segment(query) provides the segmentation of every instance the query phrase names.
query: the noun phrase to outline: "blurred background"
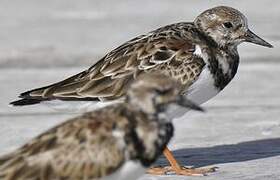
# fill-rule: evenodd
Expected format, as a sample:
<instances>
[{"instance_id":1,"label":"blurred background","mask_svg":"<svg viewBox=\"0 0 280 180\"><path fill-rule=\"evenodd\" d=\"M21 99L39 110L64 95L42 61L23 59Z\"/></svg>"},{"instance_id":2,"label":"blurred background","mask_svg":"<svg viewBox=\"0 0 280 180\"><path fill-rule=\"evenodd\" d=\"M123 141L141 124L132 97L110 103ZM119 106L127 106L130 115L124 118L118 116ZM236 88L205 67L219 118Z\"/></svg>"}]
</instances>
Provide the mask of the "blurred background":
<instances>
[{"instance_id":1,"label":"blurred background","mask_svg":"<svg viewBox=\"0 0 280 180\"><path fill-rule=\"evenodd\" d=\"M274 45L274 50L251 44L243 44L239 46L241 61L239 71L231 84L220 94L205 105L208 110L206 114L188 113L182 118L175 121L176 129L176 135L170 146L178 157L183 163L198 166L214 165L222 168L219 173L203 179L233 179L238 178L251 179L277 179L280 174L277 164L280 160L280 97L279 93L280 55L280 22L280 1L269 0L265 1L243 0L230 1L176 0L115 0L59 0L31 0L27 1L17 0L0 0L0 128L0 135L1 139L0 152L6 152L19 146L37 134L73 115L63 111L55 111L45 106L32 106L20 108L9 107L8 103L13 100L23 91L61 80L90 66L108 52L122 43L136 36L168 24L184 21L193 21L198 14L209 8L220 5L227 5L238 9L247 16L250 28L258 35ZM268 166L266 172L262 169L264 164ZM146 176L147 180L155 177ZM158 163L166 163L164 159Z\"/></svg>"},{"instance_id":2,"label":"blurred background","mask_svg":"<svg viewBox=\"0 0 280 180\"><path fill-rule=\"evenodd\" d=\"M40 0L33 0L25 1L17 0L11 1L5 0L1 0L0 13L1 22L0 37L0 68L8 67L12 68L19 67L23 67L27 68L36 67L44 68L49 67L66 67L88 66L95 60L101 57L108 51L133 37L150 31L164 25L182 21L193 21L196 16L203 11L211 7L223 4L237 8L247 16L249 20L249 25L255 32L269 41L277 47L279 40L279 21L280 15L279 11L280 5L278 1L225 1L196 1L176 0L172 1L168 0L143 0L139 1L119 0L118 1L106 0L99 1L95 0L59 0L61 1L51 0L46 1ZM243 63L251 60L256 61L266 60L267 61L276 61L278 53L277 49L269 50L245 44L240 49ZM257 50L259 59L255 58Z\"/></svg>"}]
</instances>

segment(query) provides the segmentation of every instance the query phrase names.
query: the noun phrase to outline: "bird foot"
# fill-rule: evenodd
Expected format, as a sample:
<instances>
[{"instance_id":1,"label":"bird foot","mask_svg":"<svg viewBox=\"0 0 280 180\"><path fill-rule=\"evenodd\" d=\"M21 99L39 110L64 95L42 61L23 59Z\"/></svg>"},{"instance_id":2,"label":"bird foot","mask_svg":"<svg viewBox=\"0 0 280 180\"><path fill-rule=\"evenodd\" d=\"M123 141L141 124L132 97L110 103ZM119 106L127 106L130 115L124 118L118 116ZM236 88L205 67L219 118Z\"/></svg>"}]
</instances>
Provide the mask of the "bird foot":
<instances>
[{"instance_id":1,"label":"bird foot","mask_svg":"<svg viewBox=\"0 0 280 180\"><path fill-rule=\"evenodd\" d=\"M215 172L218 168L218 167L200 168L195 168L181 167L177 169L174 169L170 166L166 166L164 167L153 167L147 170L148 175L149 174L156 175L175 175L192 176L205 176L209 173Z\"/></svg>"}]
</instances>

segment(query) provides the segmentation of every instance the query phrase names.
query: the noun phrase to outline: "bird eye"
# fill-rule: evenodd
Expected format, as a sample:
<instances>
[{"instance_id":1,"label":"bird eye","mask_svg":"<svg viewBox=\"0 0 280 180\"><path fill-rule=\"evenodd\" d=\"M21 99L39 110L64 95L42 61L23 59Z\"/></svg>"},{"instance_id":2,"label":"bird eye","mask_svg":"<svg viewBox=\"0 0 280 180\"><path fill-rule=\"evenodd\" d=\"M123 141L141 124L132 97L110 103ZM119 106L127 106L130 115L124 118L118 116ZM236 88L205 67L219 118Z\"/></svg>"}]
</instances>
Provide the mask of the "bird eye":
<instances>
[{"instance_id":1,"label":"bird eye","mask_svg":"<svg viewBox=\"0 0 280 180\"><path fill-rule=\"evenodd\" d=\"M232 23L230 22L227 22L223 23L224 27L228 28L228 29L233 27Z\"/></svg>"}]
</instances>

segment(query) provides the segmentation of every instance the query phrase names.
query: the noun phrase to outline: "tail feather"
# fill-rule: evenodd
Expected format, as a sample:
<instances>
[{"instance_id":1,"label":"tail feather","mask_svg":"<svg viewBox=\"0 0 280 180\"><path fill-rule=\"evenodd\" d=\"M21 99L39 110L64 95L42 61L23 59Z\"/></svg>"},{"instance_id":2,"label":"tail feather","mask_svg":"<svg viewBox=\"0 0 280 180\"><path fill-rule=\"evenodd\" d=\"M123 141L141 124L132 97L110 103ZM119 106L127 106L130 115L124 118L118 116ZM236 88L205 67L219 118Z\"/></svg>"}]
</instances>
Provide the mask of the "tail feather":
<instances>
[{"instance_id":1,"label":"tail feather","mask_svg":"<svg viewBox=\"0 0 280 180\"><path fill-rule=\"evenodd\" d=\"M11 102L10 101L10 105L17 106L32 105L40 103L42 100L36 99L22 99L18 100L15 101Z\"/></svg>"},{"instance_id":2,"label":"tail feather","mask_svg":"<svg viewBox=\"0 0 280 180\"><path fill-rule=\"evenodd\" d=\"M78 98L72 98L71 96L67 97L54 97L53 94L58 88L63 87L74 82L76 82L75 78L80 78L85 75L86 75L86 71L84 71L82 72L77 74L71 77L59 82L46 86L34 89L24 92L19 95L20 100L15 100L17 101L10 102L10 105L15 106L19 106L32 105L37 104L43 101L47 101L55 99L72 100L74 100ZM80 100L88 100L97 99L95 98L84 98L82 97L77 99Z\"/></svg>"}]
</instances>

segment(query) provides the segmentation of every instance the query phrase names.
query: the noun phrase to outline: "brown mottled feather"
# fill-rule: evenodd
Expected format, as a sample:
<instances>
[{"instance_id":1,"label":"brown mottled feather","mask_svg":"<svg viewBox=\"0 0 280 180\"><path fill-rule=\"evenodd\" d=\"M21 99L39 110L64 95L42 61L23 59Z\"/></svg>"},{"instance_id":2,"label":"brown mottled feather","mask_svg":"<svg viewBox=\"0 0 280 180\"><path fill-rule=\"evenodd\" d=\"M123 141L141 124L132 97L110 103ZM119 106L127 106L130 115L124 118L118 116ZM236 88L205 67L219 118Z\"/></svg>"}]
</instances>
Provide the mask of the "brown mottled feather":
<instances>
[{"instance_id":1,"label":"brown mottled feather","mask_svg":"<svg viewBox=\"0 0 280 180\"><path fill-rule=\"evenodd\" d=\"M187 108L198 110L202 110L200 107L189 101L182 96L178 96L180 93L181 87L178 82L171 78L162 74L155 73L147 74L142 73L137 80L133 82L126 95L124 102L104 107L104 108L86 113L80 116L69 120L49 130L30 141L25 145L11 153L7 155L0 157L0 180L91 180L109 175L113 179L123 179L128 176L137 177L143 174L143 168L150 166L160 156L173 134L173 126L170 119L162 115L168 110L168 105L173 104L182 105ZM138 168L132 170L126 167L127 162L133 162Z\"/></svg>"},{"instance_id":2,"label":"brown mottled feather","mask_svg":"<svg viewBox=\"0 0 280 180\"><path fill-rule=\"evenodd\" d=\"M158 116L159 112L164 113L168 104L177 102L178 95L180 92L180 87L178 83L172 79L161 74L152 73L140 75L139 79L135 81L128 91L124 102L105 107L98 110L86 113L78 117L69 120L49 130L30 141L25 145L10 154L0 157L0 180L91 180L110 175L117 175L117 170L121 170L126 162L131 161L141 164L143 168L151 165L163 151L173 134L173 127L170 121L162 116ZM199 107L190 102L186 101L189 105L188 108L200 109ZM150 97L156 97L156 102ZM123 172L121 176L128 175Z\"/></svg>"},{"instance_id":3,"label":"brown mottled feather","mask_svg":"<svg viewBox=\"0 0 280 180\"><path fill-rule=\"evenodd\" d=\"M131 40L110 52L94 65L87 70L58 83L45 87L29 91L21 95L22 98L40 99L41 100L62 99L66 98L70 100L76 98L80 99L85 98L112 99L118 98L126 93L127 88L133 79L137 78L138 75L142 73L147 73L155 71L168 75L170 75L180 81L184 87L190 86L198 77L204 64L203 60L194 54L195 46L197 40L196 35L193 29L193 24L189 23L177 23L158 29L147 34L139 36Z\"/></svg>"},{"instance_id":4,"label":"brown mottled feather","mask_svg":"<svg viewBox=\"0 0 280 180\"><path fill-rule=\"evenodd\" d=\"M111 109L101 110L99 112L89 113L66 122L46 132L13 153L7 155L0 158L0 179L7 180L17 180L24 179L35 180L39 179L44 180L73 179L80 180L100 177L108 174L121 166L125 161L123 149L118 146L118 140L112 134L112 128L118 120L118 125L122 125L121 129L125 129L129 125L128 120L120 115L120 108L109 108ZM107 161L101 158L107 158Z\"/></svg>"}]
</instances>

